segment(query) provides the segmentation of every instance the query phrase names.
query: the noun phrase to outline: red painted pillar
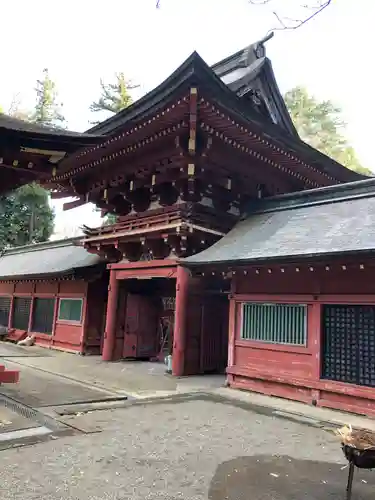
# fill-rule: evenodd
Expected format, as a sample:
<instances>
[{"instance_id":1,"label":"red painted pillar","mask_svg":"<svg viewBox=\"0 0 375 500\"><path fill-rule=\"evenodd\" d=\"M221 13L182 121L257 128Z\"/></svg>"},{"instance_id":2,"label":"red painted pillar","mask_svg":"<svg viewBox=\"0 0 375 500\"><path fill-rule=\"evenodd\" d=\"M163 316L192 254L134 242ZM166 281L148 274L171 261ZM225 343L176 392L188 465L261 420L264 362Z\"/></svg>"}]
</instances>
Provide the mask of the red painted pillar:
<instances>
[{"instance_id":1,"label":"red painted pillar","mask_svg":"<svg viewBox=\"0 0 375 500\"><path fill-rule=\"evenodd\" d=\"M314 381L319 381L321 376L321 344L322 334L321 329L322 321L321 317L322 313L322 308L321 304L317 302L309 306L308 327L308 346L311 350L312 356L312 375Z\"/></svg>"},{"instance_id":2,"label":"red painted pillar","mask_svg":"<svg viewBox=\"0 0 375 500\"><path fill-rule=\"evenodd\" d=\"M115 345L116 335L116 317L118 301L118 296L119 282L116 278L116 274L115 271L111 270L108 291L108 296L107 309L106 322L104 336L104 340L102 354L102 359L105 361L112 361L113 359Z\"/></svg>"},{"instance_id":3,"label":"red painted pillar","mask_svg":"<svg viewBox=\"0 0 375 500\"><path fill-rule=\"evenodd\" d=\"M187 305L188 297L189 275L189 271L179 265L177 268L176 293L175 318L174 323L173 351L172 356L172 374L175 376L180 376L184 375L185 369L185 358L187 329Z\"/></svg>"},{"instance_id":4,"label":"red painted pillar","mask_svg":"<svg viewBox=\"0 0 375 500\"><path fill-rule=\"evenodd\" d=\"M321 345L322 333L321 328L322 322L321 317L322 311L322 307L320 303L316 302L308 306L308 321L307 326L308 342L308 346L311 350L312 362L312 367L311 374L313 382L320 381L321 373ZM320 397L320 389L311 389L311 402L316 405L319 405Z\"/></svg>"},{"instance_id":5,"label":"red painted pillar","mask_svg":"<svg viewBox=\"0 0 375 500\"><path fill-rule=\"evenodd\" d=\"M235 300L236 288L236 276L232 276L231 281L231 292L229 298L229 310L228 333L228 348L227 371L226 382L228 386L234 378L230 371L235 365L235 346L237 326L237 319L238 309L237 304Z\"/></svg>"}]
</instances>

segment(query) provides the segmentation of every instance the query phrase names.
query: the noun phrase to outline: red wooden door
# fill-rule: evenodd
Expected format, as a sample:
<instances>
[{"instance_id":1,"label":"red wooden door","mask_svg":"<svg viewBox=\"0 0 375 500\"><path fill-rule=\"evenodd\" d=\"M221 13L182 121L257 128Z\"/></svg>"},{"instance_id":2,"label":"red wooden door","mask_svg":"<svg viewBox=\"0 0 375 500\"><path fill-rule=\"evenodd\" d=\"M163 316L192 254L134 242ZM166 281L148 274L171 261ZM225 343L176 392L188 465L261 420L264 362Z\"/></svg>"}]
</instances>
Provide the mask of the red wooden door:
<instances>
[{"instance_id":1,"label":"red wooden door","mask_svg":"<svg viewBox=\"0 0 375 500\"><path fill-rule=\"evenodd\" d=\"M158 321L159 317L157 308L153 297L140 296L139 319L139 329L137 347L137 357L142 358L147 358L156 357L158 354L160 332L158 329Z\"/></svg>"},{"instance_id":2,"label":"red wooden door","mask_svg":"<svg viewBox=\"0 0 375 500\"><path fill-rule=\"evenodd\" d=\"M123 358L147 358L156 356L158 348L158 320L157 309L152 298L153 297L132 294L128 294L127 298L125 324L125 330L123 354Z\"/></svg>"},{"instance_id":3,"label":"red wooden door","mask_svg":"<svg viewBox=\"0 0 375 500\"><path fill-rule=\"evenodd\" d=\"M217 296L207 296L203 298L202 313L201 342L201 364L200 369L202 373L217 372L222 373L226 367L227 362L228 336L228 324L229 302L226 296L215 295Z\"/></svg>"},{"instance_id":4,"label":"red wooden door","mask_svg":"<svg viewBox=\"0 0 375 500\"><path fill-rule=\"evenodd\" d=\"M136 357L137 353L137 347L139 324L139 304L138 295L128 294L126 303L125 326L124 335L123 354L123 358Z\"/></svg>"}]
</instances>

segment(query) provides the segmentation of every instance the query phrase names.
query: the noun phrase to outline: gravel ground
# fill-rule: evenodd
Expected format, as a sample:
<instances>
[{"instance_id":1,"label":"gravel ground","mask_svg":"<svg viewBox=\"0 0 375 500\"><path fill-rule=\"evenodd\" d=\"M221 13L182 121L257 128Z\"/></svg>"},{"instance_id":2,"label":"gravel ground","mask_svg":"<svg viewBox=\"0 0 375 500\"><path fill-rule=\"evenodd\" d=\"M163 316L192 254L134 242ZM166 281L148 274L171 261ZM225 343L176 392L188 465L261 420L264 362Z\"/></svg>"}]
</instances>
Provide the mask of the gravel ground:
<instances>
[{"instance_id":1,"label":"gravel ground","mask_svg":"<svg viewBox=\"0 0 375 500\"><path fill-rule=\"evenodd\" d=\"M200 400L186 402L138 405L118 410L93 412L79 417L92 425L98 425L104 430L100 433L63 438L30 447L1 451L0 484L0 500L82 500L133 499L152 500L156 499L263 500L313 500L344 499L347 469L341 470L345 463L336 439L327 431L279 418L262 415L231 405ZM353 500L369 500L374 498L375 474L368 471L360 472L355 479Z\"/></svg>"}]
</instances>

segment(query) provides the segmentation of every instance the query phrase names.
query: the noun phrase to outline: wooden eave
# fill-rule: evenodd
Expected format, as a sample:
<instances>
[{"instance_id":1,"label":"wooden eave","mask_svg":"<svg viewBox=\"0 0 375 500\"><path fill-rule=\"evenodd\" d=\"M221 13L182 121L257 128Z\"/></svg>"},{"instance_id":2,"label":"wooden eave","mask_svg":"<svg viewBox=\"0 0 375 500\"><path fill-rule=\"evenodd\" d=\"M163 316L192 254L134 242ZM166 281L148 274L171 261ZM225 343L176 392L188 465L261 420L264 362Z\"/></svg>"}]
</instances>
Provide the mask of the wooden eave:
<instances>
[{"instance_id":1,"label":"wooden eave","mask_svg":"<svg viewBox=\"0 0 375 500\"><path fill-rule=\"evenodd\" d=\"M73 269L63 273L47 273L36 275L4 276L0 277L0 282L14 283L15 282L36 282L76 280L80 281L85 280L89 280L93 276L100 275L105 271L106 265L104 262L95 266L91 266L84 268L77 269Z\"/></svg>"},{"instance_id":2,"label":"wooden eave","mask_svg":"<svg viewBox=\"0 0 375 500\"><path fill-rule=\"evenodd\" d=\"M310 181L308 183L310 188L333 184L362 180L367 177L352 171L299 140L294 139L285 135L283 137L273 134L270 130L266 130L254 121L250 121L234 108L219 100L213 100L211 96L201 94L200 101L200 113L201 119L199 124L200 128L220 138L226 131L228 135L225 142L232 143L238 142L235 147L247 153L256 157L262 156L263 161L269 163L287 173L291 176ZM321 178L321 182L317 182L317 176ZM202 111L202 105L207 109ZM206 117L206 124L202 118ZM315 181L311 180L315 177Z\"/></svg>"},{"instance_id":3,"label":"wooden eave","mask_svg":"<svg viewBox=\"0 0 375 500\"><path fill-rule=\"evenodd\" d=\"M198 97L215 109L216 116L213 124L212 119L205 125L223 127L225 122L230 134L229 140L239 140L247 151L264 157L266 163L273 162L280 165L280 169L289 175L309 180L306 187L313 187L362 179L364 177L346 168L286 133L277 125L262 121L261 115L229 89L197 53L193 53L173 74L158 87L128 108L88 131L92 133L103 133L112 134L110 138L92 148L88 148L76 156L72 156L61 163L60 174L48 181L49 186L59 184L66 185L72 177L86 175L88 170L95 171L112 162L138 150L141 151L148 144L174 127L178 126L178 117L180 117L179 126L183 126L184 120L188 115L188 92L191 87L198 87Z\"/></svg>"},{"instance_id":4,"label":"wooden eave","mask_svg":"<svg viewBox=\"0 0 375 500\"><path fill-rule=\"evenodd\" d=\"M85 238L81 240L84 244L88 243L103 242L133 238L135 235L140 237L160 234L171 231L175 232L186 231L190 232L195 231L205 232L217 236L222 236L228 232L237 220L234 216L226 215L222 217L215 217L212 210L208 210L203 207L194 206L191 210L187 203L180 207L171 207L157 210L151 214L147 213L124 217L122 221L109 226L104 226L92 229L86 226L83 227Z\"/></svg>"},{"instance_id":5,"label":"wooden eave","mask_svg":"<svg viewBox=\"0 0 375 500\"><path fill-rule=\"evenodd\" d=\"M61 160L67 155L80 149L97 143L102 137L65 131L55 130L38 125L32 124L4 115L0 114L0 170L3 182L0 188L0 192L5 192L16 188L23 184L36 180L42 181L55 173Z\"/></svg>"},{"instance_id":6,"label":"wooden eave","mask_svg":"<svg viewBox=\"0 0 375 500\"><path fill-rule=\"evenodd\" d=\"M19 119L0 114L0 147L5 143L7 147L16 148L23 146L44 149L69 152L75 151L79 148L91 146L102 140L104 136L87 133L81 133L69 131L62 129L54 129L40 125L29 123Z\"/></svg>"},{"instance_id":7,"label":"wooden eave","mask_svg":"<svg viewBox=\"0 0 375 500\"><path fill-rule=\"evenodd\" d=\"M143 237L163 236L165 234L174 233L190 233L195 231L221 237L226 233L188 222L177 221L143 228L139 228L121 232L117 232L116 234L111 234L89 237L82 240L85 246L88 244L94 245L100 243L113 242L113 240L120 240L124 242L129 241L134 241Z\"/></svg>"},{"instance_id":8,"label":"wooden eave","mask_svg":"<svg viewBox=\"0 0 375 500\"><path fill-rule=\"evenodd\" d=\"M121 162L124 156L132 157L132 159L142 151L143 162L147 160L145 156L147 149L151 149L158 142L165 141L170 136L173 144L176 136L184 130L188 128L188 123L184 118L188 104L186 95L166 106L158 113L152 116L144 122L138 124L94 148L87 149L78 157L71 157L62 162L60 173L54 177L49 179L48 182L51 186L58 184L65 185L69 183L69 179L89 175L97 176L98 172L109 164L113 164L118 158Z\"/></svg>"}]
</instances>

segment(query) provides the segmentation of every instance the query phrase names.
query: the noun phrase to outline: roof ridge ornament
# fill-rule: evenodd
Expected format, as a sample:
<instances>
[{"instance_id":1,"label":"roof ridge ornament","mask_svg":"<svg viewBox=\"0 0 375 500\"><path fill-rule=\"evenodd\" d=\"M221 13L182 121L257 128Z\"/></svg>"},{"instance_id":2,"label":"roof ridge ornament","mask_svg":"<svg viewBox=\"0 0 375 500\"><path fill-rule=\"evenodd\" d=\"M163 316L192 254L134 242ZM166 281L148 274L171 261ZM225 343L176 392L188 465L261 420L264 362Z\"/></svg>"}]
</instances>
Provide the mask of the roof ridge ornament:
<instances>
[{"instance_id":1,"label":"roof ridge ornament","mask_svg":"<svg viewBox=\"0 0 375 500\"><path fill-rule=\"evenodd\" d=\"M256 59L260 59L266 57L266 50L264 44L268 41L274 36L274 32L270 32L260 40L254 43L249 45L244 51L243 61L244 61L246 66L250 66L254 61L254 54Z\"/></svg>"}]
</instances>

